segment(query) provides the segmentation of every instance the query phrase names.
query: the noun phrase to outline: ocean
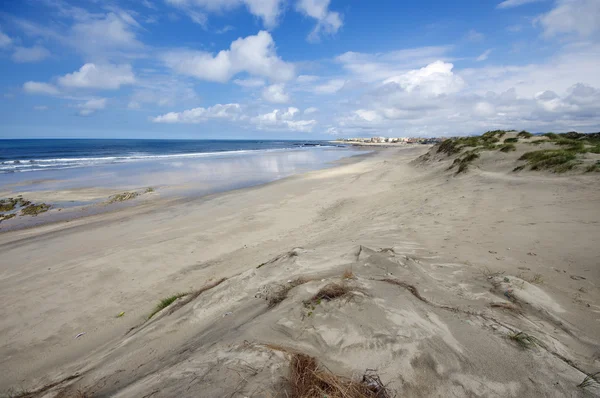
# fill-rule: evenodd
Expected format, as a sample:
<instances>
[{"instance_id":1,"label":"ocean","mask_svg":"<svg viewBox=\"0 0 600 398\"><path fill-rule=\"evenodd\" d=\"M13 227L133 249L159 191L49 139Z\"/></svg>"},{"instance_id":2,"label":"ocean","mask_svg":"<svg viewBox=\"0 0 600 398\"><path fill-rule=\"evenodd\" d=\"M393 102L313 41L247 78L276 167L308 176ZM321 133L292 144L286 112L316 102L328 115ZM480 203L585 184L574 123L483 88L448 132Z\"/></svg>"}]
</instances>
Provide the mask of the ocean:
<instances>
[{"instance_id":1,"label":"ocean","mask_svg":"<svg viewBox=\"0 0 600 398\"><path fill-rule=\"evenodd\" d=\"M245 154L263 152L322 147L336 147L337 145L322 141L281 141L259 140L148 140L126 139L16 139L14 140L0 140L0 173L34 172L83 167L158 159L176 159Z\"/></svg>"},{"instance_id":2,"label":"ocean","mask_svg":"<svg viewBox=\"0 0 600 398\"><path fill-rule=\"evenodd\" d=\"M138 189L145 187L160 187L163 194L170 192L183 192L195 196L255 185L272 181L303 172L330 167L339 159L364 152L354 148L323 141L219 140L141 140L71 139L34 139L30 140L0 140L0 190L9 196L34 191L60 191L87 188Z\"/></svg>"}]
</instances>

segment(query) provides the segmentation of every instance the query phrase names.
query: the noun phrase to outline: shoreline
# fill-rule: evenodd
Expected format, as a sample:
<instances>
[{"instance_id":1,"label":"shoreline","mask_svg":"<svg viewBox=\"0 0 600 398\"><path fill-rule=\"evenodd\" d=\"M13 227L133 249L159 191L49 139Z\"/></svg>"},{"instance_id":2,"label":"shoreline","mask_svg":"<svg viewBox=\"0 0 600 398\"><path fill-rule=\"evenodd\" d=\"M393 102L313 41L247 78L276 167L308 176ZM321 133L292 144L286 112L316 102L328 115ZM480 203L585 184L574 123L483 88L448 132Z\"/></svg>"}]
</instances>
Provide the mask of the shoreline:
<instances>
[{"instance_id":1,"label":"shoreline","mask_svg":"<svg viewBox=\"0 0 600 398\"><path fill-rule=\"evenodd\" d=\"M339 159L324 163L321 168L314 170L299 170L293 174L269 181L243 182L222 188L216 187L207 192L194 194L186 193L186 185L165 185L158 188L151 187L153 191L151 195L144 195L145 188L131 185L127 187L115 188L85 187L65 190L27 191L22 192L14 189L25 185L57 181L50 179L35 179L15 184L5 185L2 197L15 197L20 195L35 202L43 202L52 206L50 211L32 217L12 219L0 223L0 234L7 232L33 228L50 224L69 222L82 218L119 211L125 208L147 205L157 201L157 205L182 201L199 199L203 197L248 188L257 187L314 171L323 170L357 162L373 153L369 151L364 153L350 154ZM113 203L107 203L108 198L124 192L137 192L141 195L128 201ZM74 202L82 204L72 204L68 202ZM64 205L59 207L56 203ZM5 190L12 187L10 191Z\"/></svg>"},{"instance_id":2,"label":"shoreline","mask_svg":"<svg viewBox=\"0 0 600 398\"><path fill-rule=\"evenodd\" d=\"M381 381L405 395L442 392L456 386L468 393L531 396L571 392L583 374L541 349L535 356L511 342L506 325L557 345L569 359L590 367L586 354L596 343L598 327L592 314L599 313L596 260L600 254L593 238L600 234L595 198L599 190L585 178L553 178L531 175L523 179L484 169L456 178L447 173L449 159L425 165L416 160L428 147L382 149L330 168L306 172L261 185L163 204L151 203L65 223L0 234L0 249L7 264L0 275L4 345L0 346L0 366L9 370L0 376L0 391L21 386L32 391L75 374L76 378L55 388L122 397L153 394L159 397L199 395L213 397L231 395L241 372L244 378L243 393L249 396L258 387L269 388L274 380L285 376L286 356L267 347L285 347L314 356L330 370L344 375L361 374L367 369L386 369ZM349 298L303 304L328 283L341 283L354 290ZM168 308L147 319L159 300L180 293L186 294ZM298 278L305 278L274 306L268 304L274 294ZM516 305L504 296L509 289L522 304L519 316L493 304ZM235 367L246 362L259 372L248 374ZM544 382L533 385L521 379L524 373ZM440 382L430 387L431 376Z\"/></svg>"}]
</instances>

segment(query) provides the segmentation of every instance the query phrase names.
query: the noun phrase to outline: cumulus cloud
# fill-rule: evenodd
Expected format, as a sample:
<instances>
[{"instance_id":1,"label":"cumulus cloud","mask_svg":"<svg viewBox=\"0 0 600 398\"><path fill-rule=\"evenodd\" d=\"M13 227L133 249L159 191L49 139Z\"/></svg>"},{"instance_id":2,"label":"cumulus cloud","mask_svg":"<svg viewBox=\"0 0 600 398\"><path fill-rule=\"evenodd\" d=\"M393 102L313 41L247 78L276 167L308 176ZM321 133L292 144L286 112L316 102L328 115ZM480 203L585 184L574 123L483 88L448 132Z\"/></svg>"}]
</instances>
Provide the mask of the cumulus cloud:
<instances>
[{"instance_id":1,"label":"cumulus cloud","mask_svg":"<svg viewBox=\"0 0 600 398\"><path fill-rule=\"evenodd\" d=\"M330 0L297 0L296 9L303 14L316 20L317 22L315 27L308 36L308 41L319 41L322 34L336 34L343 24L341 15L337 12L329 10Z\"/></svg>"},{"instance_id":2,"label":"cumulus cloud","mask_svg":"<svg viewBox=\"0 0 600 398\"><path fill-rule=\"evenodd\" d=\"M271 130L276 131L287 130L297 132L311 132L317 123L317 121L312 119L297 119L296 116L299 115L299 109L294 107L290 107L286 109L276 109L268 113L256 116L250 119L250 122L259 129L264 130Z\"/></svg>"},{"instance_id":3,"label":"cumulus cloud","mask_svg":"<svg viewBox=\"0 0 600 398\"><path fill-rule=\"evenodd\" d=\"M500 3L497 6L498 9L504 9L516 7L521 6L527 4L543 1L546 1L544 0L505 0Z\"/></svg>"},{"instance_id":4,"label":"cumulus cloud","mask_svg":"<svg viewBox=\"0 0 600 398\"><path fill-rule=\"evenodd\" d=\"M12 55L12 61L19 63L38 62L50 56L50 52L46 48L39 46L35 46L30 48L24 47L16 47Z\"/></svg>"},{"instance_id":5,"label":"cumulus cloud","mask_svg":"<svg viewBox=\"0 0 600 398\"><path fill-rule=\"evenodd\" d=\"M410 93L417 92L426 96L432 95L434 96L453 93L459 91L464 85L464 81L460 76L456 76L452 71L454 64L437 61L417 70L412 70L400 75L389 78L384 81L384 84L396 84L403 90Z\"/></svg>"},{"instance_id":6,"label":"cumulus cloud","mask_svg":"<svg viewBox=\"0 0 600 398\"><path fill-rule=\"evenodd\" d=\"M314 107L309 107L304 110L304 114L307 115L316 113L320 110L318 108Z\"/></svg>"},{"instance_id":7,"label":"cumulus cloud","mask_svg":"<svg viewBox=\"0 0 600 398\"><path fill-rule=\"evenodd\" d=\"M96 111L104 109L106 106L107 98L98 98L96 99L92 99L88 100L81 104L77 105L80 109L78 113L81 116L88 116L96 112Z\"/></svg>"},{"instance_id":8,"label":"cumulus cloud","mask_svg":"<svg viewBox=\"0 0 600 398\"><path fill-rule=\"evenodd\" d=\"M32 94L55 95L61 94L57 87L51 84L40 82L29 81L23 84L23 90L27 93Z\"/></svg>"},{"instance_id":9,"label":"cumulus cloud","mask_svg":"<svg viewBox=\"0 0 600 398\"><path fill-rule=\"evenodd\" d=\"M157 116L151 119L155 123L182 124L195 124L218 120L237 123L246 128L249 124L260 130L279 131L311 132L317 123L317 120L300 118L301 113L299 109L294 107L290 107L281 109L275 109L270 112L262 114L251 114L242 105L235 103L229 104L217 104L208 108L200 107L187 110L180 112L172 112Z\"/></svg>"},{"instance_id":10,"label":"cumulus cloud","mask_svg":"<svg viewBox=\"0 0 600 398\"><path fill-rule=\"evenodd\" d=\"M544 36L551 37L561 34L569 34L573 33L583 37L588 37L600 31L600 26L597 21L600 21L600 1L596 0L558 0L556 7L549 12L539 17L537 20L544 29Z\"/></svg>"},{"instance_id":11,"label":"cumulus cloud","mask_svg":"<svg viewBox=\"0 0 600 398\"><path fill-rule=\"evenodd\" d=\"M166 65L179 73L195 77L199 79L225 83L238 73L245 72L251 75L264 77L274 81L286 81L292 79L295 73L293 65L284 61L277 55L274 42L269 32L261 30L257 35L237 39L231 43L230 49L221 51L215 55L202 51L180 50L168 52L162 56Z\"/></svg>"},{"instance_id":12,"label":"cumulus cloud","mask_svg":"<svg viewBox=\"0 0 600 398\"><path fill-rule=\"evenodd\" d=\"M181 112L172 112L152 118L153 123L175 123L192 124L201 123L211 119L237 120L242 116L240 104L234 103L228 104L217 104L207 108L201 107L195 108Z\"/></svg>"},{"instance_id":13,"label":"cumulus cloud","mask_svg":"<svg viewBox=\"0 0 600 398\"><path fill-rule=\"evenodd\" d=\"M133 84L135 81L135 77L132 71L131 65L126 64L122 65L113 65L107 64L101 65L97 65L93 63L86 63L78 71L71 73L59 78L58 81L61 86L72 88L97 89L118 89L123 85Z\"/></svg>"},{"instance_id":14,"label":"cumulus cloud","mask_svg":"<svg viewBox=\"0 0 600 398\"><path fill-rule=\"evenodd\" d=\"M326 83L314 86L313 91L318 94L332 94L337 92L343 88L347 80L341 79L332 79L326 82Z\"/></svg>"},{"instance_id":15,"label":"cumulus cloud","mask_svg":"<svg viewBox=\"0 0 600 398\"><path fill-rule=\"evenodd\" d=\"M262 93L262 98L269 102L274 103L287 103L290 99L289 95L285 91L285 86L282 84L274 84L265 88Z\"/></svg>"},{"instance_id":16,"label":"cumulus cloud","mask_svg":"<svg viewBox=\"0 0 600 398\"><path fill-rule=\"evenodd\" d=\"M195 22L205 26L207 22L207 18L206 14L212 12L221 13L232 10L244 5L251 14L261 19L265 27L272 28L276 26L279 18L283 10L283 0L166 0L167 3L180 9L187 13L190 18Z\"/></svg>"},{"instance_id":17,"label":"cumulus cloud","mask_svg":"<svg viewBox=\"0 0 600 398\"><path fill-rule=\"evenodd\" d=\"M369 53L347 52L337 57L336 60L349 72L356 78L368 82L374 82L382 80L398 74L415 67L420 67L440 60L444 61L448 60L447 53L453 48L449 46L430 46L426 47L404 49L383 53Z\"/></svg>"}]
</instances>

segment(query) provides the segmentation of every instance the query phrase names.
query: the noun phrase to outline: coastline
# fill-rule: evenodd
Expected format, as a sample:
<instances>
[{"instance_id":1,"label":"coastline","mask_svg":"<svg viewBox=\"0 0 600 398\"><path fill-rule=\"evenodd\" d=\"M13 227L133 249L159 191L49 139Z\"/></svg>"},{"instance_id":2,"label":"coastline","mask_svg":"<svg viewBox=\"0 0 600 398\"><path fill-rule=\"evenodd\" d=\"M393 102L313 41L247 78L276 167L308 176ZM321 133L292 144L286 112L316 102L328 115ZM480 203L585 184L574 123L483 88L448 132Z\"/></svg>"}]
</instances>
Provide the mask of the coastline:
<instances>
[{"instance_id":1,"label":"coastline","mask_svg":"<svg viewBox=\"0 0 600 398\"><path fill-rule=\"evenodd\" d=\"M191 173L185 169L175 170L176 174L186 177L175 183L161 183L157 185L140 185L140 181L152 182L171 178L172 173L163 178L160 174L135 174L126 185L114 186L90 186L95 180L83 179L83 186L69 187L69 177L65 179L38 178L0 186L0 198L21 197L35 203L44 203L50 205L50 210L39 214L34 217L17 217L0 222L0 234L4 232L36 227L50 223L69 222L79 218L107 213L130 207L148 204L156 200L164 204L180 200L193 199L248 187L258 186L309 171L325 169L358 161L371 152L351 151L346 155L337 149L328 149L340 153L330 160L322 160L313 168L298 167L294 165L284 167L290 169L281 174L279 172L261 175L262 161L259 157L264 155L267 169L272 166L272 161L279 162L279 158L288 155L294 157L303 156L299 150L280 150L262 154L258 152L246 155L257 159L244 166L256 167L255 176L250 171L247 176L242 178L230 174L218 175L219 162L225 162L223 166L228 174L231 167L225 158L216 160L216 165L204 166L201 173L207 175L209 182L198 179L193 170L203 165L192 163L186 166L191 169ZM137 196L129 200L110 203L110 197L130 192ZM94 168L86 168L77 172L92 175L99 172ZM233 153L236 162L240 162L240 152ZM44 185L42 189L31 189L31 187ZM306 157L313 150L306 148ZM276 164L277 171L281 165ZM207 162L204 158L199 162ZM217 184L215 178L220 180Z\"/></svg>"},{"instance_id":2,"label":"coastline","mask_svg":"<svg viewBox=\"0 0 600 398\"><path fill-rule=\"evenodd\" d=\"M541 350L542 361L515 347L477 313L511 324L522 322L508 311L490 308L490 303L502 302L504 278L522 285L525 315L550 314L534 321L548 329L569 358L584 363L598 328L589 311L598 311L599 293L594 283L600 276L594 265L600 253L592 238L598 236L597 189L585 178L551 179L545 176L508 177L501 173L481 172L453 179L447 176L445 162L426 167L414 161L430 148L419 146L378 150L330 168L295 175L266 184L172 202L155 201L73 221L0 234L0 245L6 264L0 279L4 343L0 348L1 368L9 370L0 376L0 391L20 386L32 390L77 373L73 387L101 395L128 396L161 396L186 395L223 396L238 379L231 367L244 375L246 393L283 375L284 356L267 351L265 344L284 346L317 356L332 371L361 374L366 368L385 369L384 381L408 394L433 393L459 385L462 392L508 395L573 391L566 387L580 379L582 374ZM352 300L319 303L310 315L302 303L328 283L338 282L348 268L354 274L346 283L358 289ZM146 321L157 302L173 294L198 290L224 278L228 279L172 314L163 311ZM272 309L266 302L274 290L300 276L311 280L289 292L289 297ZM262 370L251 377L236 368L243 360ZM424 299L382 280L396 280L416 288ZM527 371L543 383L531 386L520 376ZM421 390L433 376L440 381L430 390ZM572 333L556 330L556 318ZM560 381L559 387L550 383L548 373ZM531 283L538 273L543 284ZM565 241L564 236L578 236L576 241ZM444 304L458 310L452 311L436 306Z\"/></svg>"}]
</instances>

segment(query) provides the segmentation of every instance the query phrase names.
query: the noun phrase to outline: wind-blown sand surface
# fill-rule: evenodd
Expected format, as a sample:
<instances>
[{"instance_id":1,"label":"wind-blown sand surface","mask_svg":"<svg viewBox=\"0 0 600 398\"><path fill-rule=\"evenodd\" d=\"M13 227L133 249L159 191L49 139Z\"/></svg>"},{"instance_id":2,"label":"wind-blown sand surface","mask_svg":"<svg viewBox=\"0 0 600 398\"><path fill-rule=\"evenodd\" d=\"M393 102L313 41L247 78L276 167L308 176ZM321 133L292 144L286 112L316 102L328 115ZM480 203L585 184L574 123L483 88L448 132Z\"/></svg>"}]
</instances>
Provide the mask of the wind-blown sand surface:
<instances>
[{"instance_id":1,"label":"wind-blown sand surface","mask_svg":"<svg viewBox=\"0 0 600 398\"><path fill-rule=\"evenodd\" d=\"M1 267L0 272L0 391L40 390L39 396L193 397L286 397L289 351L312 355L331 372L360 379L367 369L375 369L388 388L401 396L490 396L515 397L594 396L598 389L576 387L587 375L600 370L600 186L597 174L562 176L531 172L510 174L504 158L518 154L501 154L458 177L446 170L452 160L424 163L413 160L429 148L394 148L346 165L296 176L263 186L165 205L160 200L106 214L0 234ZM351 293L337 300L306 301L332 281L350 287ZM178 293L197 291L205 286L211 289L183 297L146 321L159 300ZM534 338L524 347L508 337L522 331Z\"/></svg>"}]
</instances>

